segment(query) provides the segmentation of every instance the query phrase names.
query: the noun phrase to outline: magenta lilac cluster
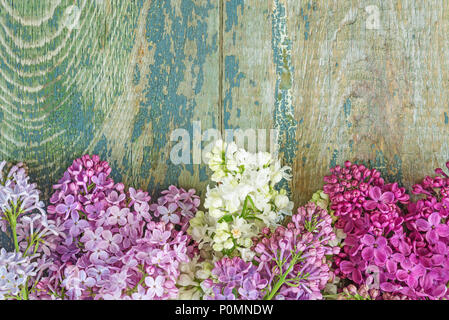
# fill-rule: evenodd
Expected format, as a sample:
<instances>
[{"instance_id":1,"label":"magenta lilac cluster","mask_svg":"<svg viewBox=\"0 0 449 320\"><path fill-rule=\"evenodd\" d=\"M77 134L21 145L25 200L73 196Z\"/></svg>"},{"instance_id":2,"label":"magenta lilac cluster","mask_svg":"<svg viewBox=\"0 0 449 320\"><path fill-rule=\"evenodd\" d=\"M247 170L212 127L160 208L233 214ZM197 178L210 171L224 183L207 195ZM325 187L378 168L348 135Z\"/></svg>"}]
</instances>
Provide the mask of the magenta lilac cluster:
<instances>
[{"instance_id":1,"label":"magenta lilac cluster","mask_svg":"<svg viewBox=\"0 0 449 320\"><path fill-rule=\"evenodd\" d=\"M435 170L440 176L434 178L426 177L423 182L414 186L413 193L424 195L424 199L419 200L415 203L410 203L404 188L399 188L396 183L385 184L378 171L369 169L364 166L346 162L344 167L337 166L331 170L331 175L326 177L324 190L329 196L331 207L337 219L335 227L344 231L346 236L343 243L343 250L334 259L334 272L343 279L348 279L358 286L366 286L380 290L375 299L439 299L448 297L447 286L449 275L447 264L449 237L449 227L446 220L447 216L446 205L449 201L446 191L449 184L449 177L440 169Z\"/></svg>"},{"instance_id":2,"label":"magenta lilac cluster","mask_svg":"<svg viewBox=\"0 0 449 320\"><path fill-rule=\"evenodd\" d=\"M179 264L188 262L194 246L189 236L181 230L177 230L176 225L188 221L182 218L196 211L198 203L193 189L188 192L172 187L159 203L161 207L176 197L179 209L170 209L177 219L170 217L157 219L150 213L150 197L147 192L131 188L127 191L122 183L115 183L109 176L111 169L107 162L100 160L98 156L85 155L81 158L76 159L56 185L48 207L49 218L59 227L60 235L55 241L55 249L52 253L53 263L47 276L39 282L38 298L43 299L165 299L176 298L178 290L175 284L179 275Z\"/></svg>"}]
</instances>

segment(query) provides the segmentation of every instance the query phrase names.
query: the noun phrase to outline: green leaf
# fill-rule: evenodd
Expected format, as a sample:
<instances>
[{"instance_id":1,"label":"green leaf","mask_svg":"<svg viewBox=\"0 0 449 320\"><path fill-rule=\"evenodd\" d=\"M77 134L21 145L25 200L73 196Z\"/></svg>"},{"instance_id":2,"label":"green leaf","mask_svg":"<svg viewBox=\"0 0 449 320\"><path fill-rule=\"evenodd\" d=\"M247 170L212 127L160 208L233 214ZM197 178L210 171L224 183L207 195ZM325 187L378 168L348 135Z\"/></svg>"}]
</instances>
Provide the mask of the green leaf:
<instances>
[{"instance_id":1,"label":"green leaf","mask_svg":"<svg viewBox=\"0 0 449 320\"><path fill-rule=\"evenodd\" d=\"M233 220L233 216L230 214L226 215L225 215L221 217L218 221L218 223L225 222L223 221L228 222L234 221Z\"/></svg>"}]
</instances>

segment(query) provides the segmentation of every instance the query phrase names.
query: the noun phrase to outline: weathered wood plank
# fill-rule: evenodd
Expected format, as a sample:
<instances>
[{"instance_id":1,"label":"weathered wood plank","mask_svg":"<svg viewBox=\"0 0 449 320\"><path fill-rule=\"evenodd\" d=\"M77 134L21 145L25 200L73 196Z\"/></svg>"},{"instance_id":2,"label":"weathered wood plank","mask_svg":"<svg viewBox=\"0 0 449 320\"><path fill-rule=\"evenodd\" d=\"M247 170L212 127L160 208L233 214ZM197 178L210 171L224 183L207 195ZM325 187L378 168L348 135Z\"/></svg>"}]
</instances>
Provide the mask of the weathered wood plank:
<instances>
[{"instance_id":1,"label":"weathered wood plank","mask_svg":"<svg viewBox=\"0 0 449 320\"><path fill-rule=\"evenodd\" d=\"M266 133L265 150L262 145L258 149L275 152L277 150L270 150L269 139L274 135L269 131L273 129L278 131L279 152L286 165L292 164L296 153L296 128L297 124L291 99L291 63L290 50L291 44L286 33L285 5L278 0L264 2L256 1L245 1L227 0L224 4L224 88L223 96L224 129L264 129L260 132L256 132L258 138L261 133ZM289 184L283 185L289 189Z\"/></svg>"},{"instance_id":2,"label":"weathered wood plank","mask_svg":"<svg viewBox=\"0 0 449 320\"><path fill-rule=\"evenodd\" d=\"M287 8L289 33L292 40L293 92L293 103L295 107L295 116L299 121L297 135L299 151L295 159L293 188L296 193L295 200L304 201L322 184L322 177L330 167L347 159L366 162L382 170L388 179L398 180L408 187L427 174L431 174L435 166L442 166L449 157L447 145L448 129L446 117L447 110L449 18L448 3L444 1L370 1L369 6L363 1L330 1L326 2L288 1Z\"/></svg>"},{"instance_id":3,"label":"weathered wood plank","mask_svg":"<svg viewBox=\"0 0 449 320\"><path fill-rule=\"evenodd\" d=\"M116 169L115 176L125 182L148 190L154 195L172 183L188 188L195 187L202 192L207 182L206 166L202 164L173 164L170 159L170 151L174 144L170 140L170 135L173 130L180 128L188 130L193 138L193 121L200 121L203 128L218 128L218 90L219 86L218 59L218 51L219 7L212 1L197 1L145 1L141 11L129 64L124 94L114 101L113 110L103 125L101 133L91 145L92 150L107 157Z\"/></svg>"}]
</instances>

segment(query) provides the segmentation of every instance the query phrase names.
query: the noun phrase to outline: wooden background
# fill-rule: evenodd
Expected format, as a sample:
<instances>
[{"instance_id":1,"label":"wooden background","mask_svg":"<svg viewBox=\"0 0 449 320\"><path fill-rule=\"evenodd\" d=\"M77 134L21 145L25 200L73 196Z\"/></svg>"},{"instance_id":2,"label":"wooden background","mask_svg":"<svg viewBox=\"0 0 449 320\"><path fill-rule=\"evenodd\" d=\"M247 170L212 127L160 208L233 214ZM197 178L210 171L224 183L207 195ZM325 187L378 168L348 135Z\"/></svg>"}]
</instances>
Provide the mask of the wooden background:
<instances>
[{"instance_id":1,"label":"wooden background","mask_svg":"<svg viewBox=\"0 0 449 320\"><path fill-rule=\"evenodd\" d=\"M449 2L445 0L382 0L322 1L282 0L0 0L0 151L2 159L27 161L33 178L48 196L51 188L74 158L86 153L96 153L111 163L114 178L127 184L146 189L154 196L170 184L197 188L203 196L210 175L204 164L174 165L170 160L170 133L179 127L192 131L193 121L201 121L201 129L215 128L219 130L242 128L279 130L280 155L286 165L292 166L294 177L288 187L297 206L303 204L322 183L322 178L331 166L343 163L346 159L362 161L382 170L388 179L394 179L408 187L449 160L448 138L449 112Z\"/></svg>"}]
</instances>

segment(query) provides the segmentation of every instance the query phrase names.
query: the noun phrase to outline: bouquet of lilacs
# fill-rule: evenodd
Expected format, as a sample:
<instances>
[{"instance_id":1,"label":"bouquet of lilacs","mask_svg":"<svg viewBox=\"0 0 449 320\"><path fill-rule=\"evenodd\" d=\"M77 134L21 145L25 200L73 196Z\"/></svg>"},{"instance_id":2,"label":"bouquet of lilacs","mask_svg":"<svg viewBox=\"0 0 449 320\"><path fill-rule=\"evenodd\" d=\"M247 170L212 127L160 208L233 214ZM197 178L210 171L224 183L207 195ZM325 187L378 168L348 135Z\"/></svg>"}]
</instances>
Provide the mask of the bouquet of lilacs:
<instances>
[{"instance_id":1,"label":"bouquet of lilacs","mask_svg":"<svg viewBox=\"0 0 449 320\"><path fill-rule=\"evenodd\" d=\"M447 286L449 275L446 256L449 251L449 227L446 220L448 213L446 207L449 202L447 190L449 190L449 177L440 169L435 170L439 177L426 177L423 182L414 186L413 192L425 196L415 203L411 202L404 188L399 188L397 183L386 184L377 170L354 164L348 161L343 167L337 166L331 169L331 174L325 178L324 192L329 196L330 208L336 218L334 227L343 234L342 250L334 259L333 267L335 275L333 297L340 299L440 299L448 297Z\"/></svg>"},{"instance_id":2,"label":"bouquet of lilacs","mask_svg":"<svg viewBox=\"0 0 449 320\"><path fill-rule=\"evenodd\" d=\"M85 155L73 162L56 185L48 207L49 218L59 227L60 234L54 241L56 248L51 253L53 263L47 275L38 282L38 298L46 299L173 299L178 297L178 289L176 285L180 273L179 269L180 263L188 263L195 254L195 248L190 236L183 231L188 220L196 211L200 201L193 190L186 191L173 186L162 195L157 204L149 205L150 197L147 192L131 188L127 191L122 183L115 183L109 176L111 169L107 162L100 160L98 156Z\"/></svg>"},{"instance_id":3,"label":"bouquet of lilacs","mask_svg":"<svg viewBox=\"0 0 449 320\"><path fill-rule=\"evenodd\" d=\"M255 253L250 249L253 245L252 238L258 235L264 227L274 228L281 222L286 215L290 215L294 204L289 200L285 190L276 191L275 186L283 179L290 179L291 177L287 172L289 167L281 167L279 159L273 159L270 153L265 152L251 153L240 148L233 142L228 144L219 139L208 156L209 160L208 164L213 173L211 180L217 183L213 188L208 187L204 207L208 210L199 212L191 219L189 232L202 250L214 250L216 254L231 257L239 256L246 261L250 261Z\"/></svg>"},{"instance_id":4,"label":"bouquet of lilacs","mask_svg":"<svg viewBox=\"0 0 449 320\"><path fill-rule=\"evenodd\" d=\"M50 256L53 249L52 242L58 235L58 229L52 221L48 221L43 202L39 199L40 192L36 187L36 183L30 183L24 164L20 163L12 166L3 160L0 164L0 225L2 232L11 234L14 248L14 252L7 252L5 248L0 248L0 299L22 300L35 298L40 277L52 263Z\"/></svg>"}]
</instances>

